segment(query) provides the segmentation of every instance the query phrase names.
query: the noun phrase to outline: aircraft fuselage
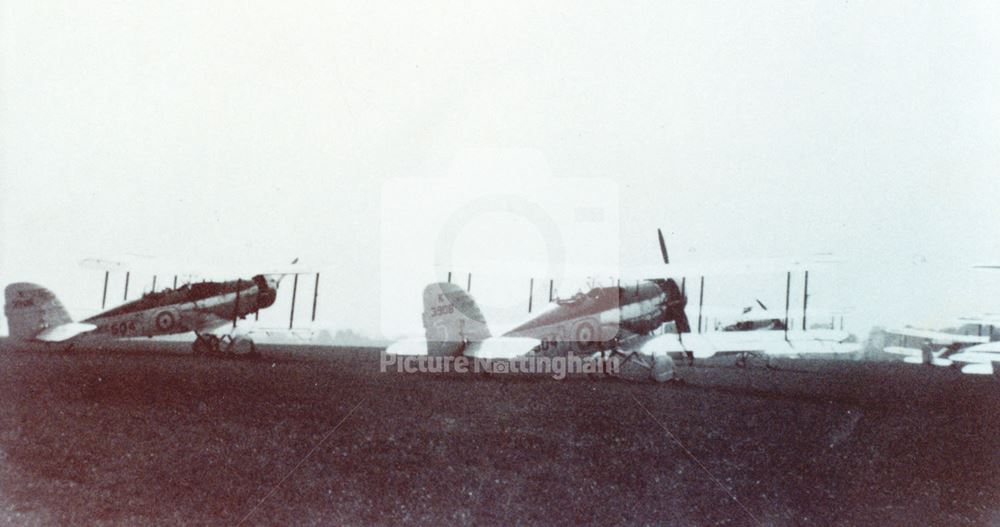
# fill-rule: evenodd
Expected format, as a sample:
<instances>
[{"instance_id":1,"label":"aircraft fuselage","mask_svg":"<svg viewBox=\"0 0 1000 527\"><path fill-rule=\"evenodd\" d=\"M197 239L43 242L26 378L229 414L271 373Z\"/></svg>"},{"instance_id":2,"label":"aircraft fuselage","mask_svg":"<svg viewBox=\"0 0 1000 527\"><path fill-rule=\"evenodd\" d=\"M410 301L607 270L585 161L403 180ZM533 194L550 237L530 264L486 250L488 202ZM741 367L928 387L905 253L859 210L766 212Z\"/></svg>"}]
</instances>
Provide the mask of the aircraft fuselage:
<instances>
[{"instance_id":1,"label":"aircraft fuselage","mask_svg":"<svg viewBox=\"0 0 1000 527\"><path fill-rule=\"evenodd\" d=\"M252 279L221 282L206 282L187 284L174 290L165 290L146 294L140 299L113 308L82 321L98 326L94 334L117 338L132 337L147 337L196 331L208 331L232 321L234 317L242 317L274 304L276 294L273 282L262 276L257 276Z\"/></svg>"},{"instance_id":2,"label":"aircraft fuselage","mask_svg":"<svg viewBox=\"0 0 1000 527\"><path fill-rule=\"evenodd\" d=\"M585 345L608 343L625 334L641 335L650 333L667 321L676 320L679 312L682 317L686 299L672 279L639 281L635 285L595 288L566 300L559 300L549 309L505 334L505 336L538 338L547 346L554 343L575 342ZM681 324L686 325L686 317Z\"/></svg>"}]
</instances>

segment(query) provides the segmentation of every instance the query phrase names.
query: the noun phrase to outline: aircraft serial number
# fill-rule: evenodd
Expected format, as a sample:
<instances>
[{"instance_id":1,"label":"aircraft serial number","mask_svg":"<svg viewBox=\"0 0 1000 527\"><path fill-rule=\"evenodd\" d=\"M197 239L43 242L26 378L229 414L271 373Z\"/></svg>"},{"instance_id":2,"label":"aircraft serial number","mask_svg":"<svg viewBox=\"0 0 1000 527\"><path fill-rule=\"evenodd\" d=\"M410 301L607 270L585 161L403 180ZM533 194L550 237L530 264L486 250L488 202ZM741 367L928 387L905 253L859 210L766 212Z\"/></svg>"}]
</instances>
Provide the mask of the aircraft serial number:
<instances>
[{"instance_id":1,"label":"aircraft serial number","mask_svg":"<svg viewBox=\"0 0 1000 527\"><path fill-rule=\"evenodd\" d=\"M137 325L135 321L123 321L123 322L112 324L110 327L112 335L123 335L137 332Z\"/></svg>"},{"instance_id":2,"label":"aircraft serial number","mask_svg":"<svg viewBox=\"0 0 1000 527\"><path fill-rule=\"evenodd\" d=\"M453 313L454 309L454 306L449 304L450 305L438 306L433 306L432 309L431 316L434 317L440 316Z\"/></svg>"}]
</instances>

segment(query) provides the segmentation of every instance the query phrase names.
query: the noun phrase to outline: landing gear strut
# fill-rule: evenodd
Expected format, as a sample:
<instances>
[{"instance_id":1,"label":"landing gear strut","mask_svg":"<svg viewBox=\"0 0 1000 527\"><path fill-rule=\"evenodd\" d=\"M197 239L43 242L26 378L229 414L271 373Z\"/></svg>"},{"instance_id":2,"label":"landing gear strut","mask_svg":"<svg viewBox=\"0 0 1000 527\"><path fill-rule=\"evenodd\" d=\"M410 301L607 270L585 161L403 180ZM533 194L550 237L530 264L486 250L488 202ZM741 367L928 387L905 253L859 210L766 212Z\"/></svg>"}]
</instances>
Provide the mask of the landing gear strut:
<instances>
[{"instance_id":1,"label":"landing gear strut","mask_svg":"<svg viewBox=\"0 0 1000 527\"><path fill-rule=\"evenodd\" d=\"M255 357L259 356L255 344L252 339L228 335L219 336L212 334L196 334L196 339L192 345L192 350L194 354L198 356L205 355L210 356L245 357Z\"/></svg>"},{"instance_id":2,"label":"landing gear strut","mask_svg":"<svg viewBox=\"0 0 1000 527\"><path fill-rule=\"evenodd\" d=\"M765 368L770 369L774 369L771 364L769 355L752 352L741 352L736 355L735 365L736 367L745 369L750 367L752 359L760 359L764 361Z\"/></svg>"},{"instance_id":3,"label":"landing gear strut","mask_svg":"<svg viewBox=\"0 0 1000 527\"><path fill-rule=\"evenodd\" d=\"M603 351L601 360L608 362L613 361L617 362L617 370L620 375L626 365L632 362L644 369L649 370L648 378L658 383L671 382L678 382L681 380L676 376L674 360L668 355L664 354L657 354L646 356L636 352L625 353L617 349L612 349L610 357L604 358ZM605 369L606 375L611 375L611 369Z\"/></svg>"}]
</instances>

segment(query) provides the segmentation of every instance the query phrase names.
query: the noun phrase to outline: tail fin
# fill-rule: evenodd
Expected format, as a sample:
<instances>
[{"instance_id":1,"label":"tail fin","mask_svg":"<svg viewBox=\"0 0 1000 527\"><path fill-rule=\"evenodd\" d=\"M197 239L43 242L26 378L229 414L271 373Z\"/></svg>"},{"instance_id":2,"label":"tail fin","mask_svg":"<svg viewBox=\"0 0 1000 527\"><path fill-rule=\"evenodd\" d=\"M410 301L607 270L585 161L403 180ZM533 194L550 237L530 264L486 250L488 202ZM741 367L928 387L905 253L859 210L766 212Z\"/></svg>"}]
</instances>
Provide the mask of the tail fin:
<instances>
[{"instance_id":1,"label":"tail fin","mask_svg":"<svg viewBox=\"0 0 1000 527\"><path fill-rule=\"evenodd\" d=\"M423 318L429 355L450 355L462 353L469 342L481 341L492 337L481 311L472 297L458 286L450 283L432 283L426 287L423 294L424 308Z\"/></svg>"},{"instance_id":2,"label":"tail fin","mask_svg":"<svg viewBox=\"0 0 1000 527\"><path fill-rule=\"evenodd\" d=\"M10 336L14 338L31 338L49 328L73 322L64 307L53 293L41 286L30 283L14 283L7 286L5 290L5 305L4 312L8 322Z\"/></svg>"}]
</instances>

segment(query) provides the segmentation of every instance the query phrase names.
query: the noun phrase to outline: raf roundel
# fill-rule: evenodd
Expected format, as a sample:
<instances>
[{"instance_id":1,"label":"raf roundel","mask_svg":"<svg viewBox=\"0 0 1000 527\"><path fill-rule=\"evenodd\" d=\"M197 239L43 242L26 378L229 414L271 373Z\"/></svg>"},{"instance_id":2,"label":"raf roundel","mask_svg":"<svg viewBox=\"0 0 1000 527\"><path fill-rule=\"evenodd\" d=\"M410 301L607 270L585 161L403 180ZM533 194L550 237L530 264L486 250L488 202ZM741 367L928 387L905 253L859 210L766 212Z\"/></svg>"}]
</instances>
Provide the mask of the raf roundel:
<instances>
[{"instance_id":1,"label":"raf roundel","mask_svg":"<svg viewBox=\"0 0 1000 527\"><path fill-rule=\"evenodd\" d=\"M173 314L169 311L164 311L156 315L155 322L157 328L162 331L166 331L172 328L175 323L175 319Z\"/></svg>"},{"instance_id":2,"label":"raf roundel","mask_svg":"<svg viewBox=\"0 0 1000 527\"><path fill-rule=\"evenodd\" d=\"M577 325L576 330L576 338L578 342L589 344L596 340L596 332L593 322L586 320Z\"/></svg>"}]
</instances>

